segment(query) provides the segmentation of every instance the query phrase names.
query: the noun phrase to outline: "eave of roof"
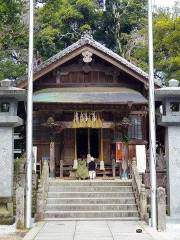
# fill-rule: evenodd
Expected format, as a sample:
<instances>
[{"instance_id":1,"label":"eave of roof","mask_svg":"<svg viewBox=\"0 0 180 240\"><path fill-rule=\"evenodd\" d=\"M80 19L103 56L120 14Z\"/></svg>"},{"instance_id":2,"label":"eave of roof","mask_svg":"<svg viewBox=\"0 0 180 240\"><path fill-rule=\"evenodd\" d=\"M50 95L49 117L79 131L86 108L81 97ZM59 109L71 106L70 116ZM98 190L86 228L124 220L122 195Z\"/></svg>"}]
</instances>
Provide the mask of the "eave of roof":
<instances>
[{"instance_id":1,"label":"eave of roof","mask_svg":"<svg viewBox=\"0 0 180 240\"><path fill-rule=\"evenodd\" d=\"M132 89L121 87L116 88L98 87L89 87L85 88L55 88L45 89L35 92L33 97L33 101L37 103L70 103L89 104L93 103L100 104L98 103L105 104L126 104L129 102L131 102L135 104L147 104L147 99L138 92Z\"/></svg>"}]
</instances>

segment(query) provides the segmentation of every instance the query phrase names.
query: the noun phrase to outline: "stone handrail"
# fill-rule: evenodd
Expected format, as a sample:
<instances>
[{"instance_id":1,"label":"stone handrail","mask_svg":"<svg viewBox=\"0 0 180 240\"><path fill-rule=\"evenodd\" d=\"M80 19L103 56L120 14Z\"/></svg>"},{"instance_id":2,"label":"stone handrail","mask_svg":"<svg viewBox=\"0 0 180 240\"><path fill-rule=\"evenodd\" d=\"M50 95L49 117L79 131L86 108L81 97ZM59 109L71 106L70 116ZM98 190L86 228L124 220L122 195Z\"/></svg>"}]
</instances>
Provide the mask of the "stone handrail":
<instances>
[{"instance_id":1,"label":"stone handrail","mask_svg":"<svg viewBox=\"0 0 180 240\"><path fill-rule=\"evenodd\" d=\"M138 208L138 212L139 210L141 220L143 220L147 221L148 217L147 210L147 196L145 186L142 182L141 176L140 176L136 165L136 161L134 158L132 161L132 184L133 190L135 194L135 197Z\"/></svg>"},{"instance_id":2,"label":"stone handrail","mask_svg":"<svg viewBox=\"0 0 180 240\"><path fill-rule=\"evenodd\" d=\"M44 217L45 208L46 204L46 200L48 191L49 179L49 168L48 163L49 162L45 161L43 163L42 173L38 187L37 196L37 206L36 213L35 217L36 221L39 221L43 219Z\"/></svg>"}]
</instances>

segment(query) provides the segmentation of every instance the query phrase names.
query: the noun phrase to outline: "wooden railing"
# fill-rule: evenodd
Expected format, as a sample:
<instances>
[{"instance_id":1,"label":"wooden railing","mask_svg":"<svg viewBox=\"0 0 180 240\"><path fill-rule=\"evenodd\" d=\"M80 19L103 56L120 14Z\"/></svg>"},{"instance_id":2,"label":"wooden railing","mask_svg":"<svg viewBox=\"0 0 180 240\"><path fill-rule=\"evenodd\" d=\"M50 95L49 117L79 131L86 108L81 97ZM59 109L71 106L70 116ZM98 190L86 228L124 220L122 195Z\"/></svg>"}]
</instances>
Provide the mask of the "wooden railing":
<instances>
[{"instance_id":1,"label":"wooden railing","mask_svg":"<svg viewBox=\"0 0 180 240\"><path fill-rule=\"evenodd\" d=\"M35 217L36 221L39 221L43 219L44 217L46 202L48 190L49 182L49 168L48 163L49 162L45 161L43 163L42 173L38 187L37 196L37 206L36 213Z\"/></svg>"},{"instance_id":2,"label":"wooden railing","mask_svg":"<svg viewBox=\"0 0 180 240\"><path fill-rule=\"evenodd\" d=\"M132 185L135 196L136 201L138 208L138 212L139 210L141 220L145 220L146 221L148 220L147 207L147 195L146 191L145 186L146 185L142 184L142 179L138 171L136 164L136 159L133 159L132 162L131 175L132 173Z\"/></svg>"}]
</instances>

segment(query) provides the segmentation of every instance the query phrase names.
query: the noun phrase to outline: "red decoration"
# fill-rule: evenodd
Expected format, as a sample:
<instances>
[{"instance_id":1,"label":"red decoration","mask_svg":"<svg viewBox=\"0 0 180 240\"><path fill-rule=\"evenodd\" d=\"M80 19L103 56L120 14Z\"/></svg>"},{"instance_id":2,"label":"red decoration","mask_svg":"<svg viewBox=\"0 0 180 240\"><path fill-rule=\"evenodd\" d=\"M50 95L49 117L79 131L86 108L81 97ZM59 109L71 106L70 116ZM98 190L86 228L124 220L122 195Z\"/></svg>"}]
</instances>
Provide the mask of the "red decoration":
<instances>
[{"instance_id":1,"label":"red decoration","mask_svg":"<svg viewBox=\"0 0 180 240\"><path fill-rule=\"evenodd\" d=\"M122 142L116 142L116 162L118 162L122 161Z\"/></svg>"}]
</instances>

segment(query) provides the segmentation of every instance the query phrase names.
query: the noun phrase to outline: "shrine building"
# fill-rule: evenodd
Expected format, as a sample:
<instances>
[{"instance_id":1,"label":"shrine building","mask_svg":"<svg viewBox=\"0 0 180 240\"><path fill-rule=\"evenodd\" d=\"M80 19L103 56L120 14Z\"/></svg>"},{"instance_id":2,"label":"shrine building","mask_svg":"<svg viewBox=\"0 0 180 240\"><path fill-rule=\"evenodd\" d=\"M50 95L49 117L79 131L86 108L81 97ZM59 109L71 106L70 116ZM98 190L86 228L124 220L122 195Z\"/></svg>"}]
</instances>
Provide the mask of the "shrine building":
<instances>
[{"instance_id":1,"label":"shrine building","mask_svg":"<svg viewBox=\"0 0 180 240\"><path fill-rule=\"evenodd\" d=\"M36 157L36 164L41 168L43 160L48 160L50 165L50 176L60 177L67 177L72 176L73 167L76 160L84 158L89 154L95 158L97 165L97 175L110 176L114 175L119 176L119 169L112 170L112 161L113 157L118 163L126 155L124 151L123 144L128 145L128 168L132 160L136 155L137 146L143 146L145 154L148 147L148 81L148 75L142 70L93 39L90 35L84 34L80 40L63 50L40 65L35 69L34 76L34 92L33 99L34 103L33 120L33 144ZM27 89L27 78L23 78L18 84L19 88ZM156 82L154 87L159 88L160 84Z\"/></svg>"}]
</instances>

